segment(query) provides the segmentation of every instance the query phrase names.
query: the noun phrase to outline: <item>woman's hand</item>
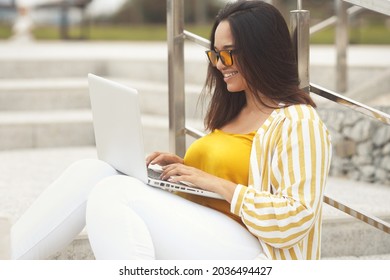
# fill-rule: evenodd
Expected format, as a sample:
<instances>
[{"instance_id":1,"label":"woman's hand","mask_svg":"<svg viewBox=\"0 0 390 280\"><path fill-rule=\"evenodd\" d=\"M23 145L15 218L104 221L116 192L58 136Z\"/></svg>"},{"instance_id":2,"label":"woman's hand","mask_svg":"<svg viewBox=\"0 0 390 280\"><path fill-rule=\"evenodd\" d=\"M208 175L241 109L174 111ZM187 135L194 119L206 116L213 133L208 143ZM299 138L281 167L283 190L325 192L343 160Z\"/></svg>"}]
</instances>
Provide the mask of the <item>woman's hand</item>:
<instances>
[{"instance_id":1,"label":"woman's hand","mask_svg":"<svg viewBox=\"0 0 390 280\"><path fill-rule=\"evenodd\" d=\"M153 153L149 155L146 159L146 165L149 166L149 164L157 164L163 166L170 164L177 163L183 164L184 162L184 160L178 156L174 154L161 152L153 152Z\"/></svg>"},{"instance_id":2,"label":"woman's hand","mask_svg":"<svg viewBox=\"0 0 390 280\"><path fill-rule=\"evenodd\" d=\"M205 190L212 191L220 194L230 203L233 196L236 185L235 183L226 180L215 176L205 172L193 167L187 166L183 164L179 163L169 164L170 165L163 166L163 171L160 177L164 180L167 180L171 182L182 182L186 184L191 184L196 186Z\"/></svg>"}]
</instances>

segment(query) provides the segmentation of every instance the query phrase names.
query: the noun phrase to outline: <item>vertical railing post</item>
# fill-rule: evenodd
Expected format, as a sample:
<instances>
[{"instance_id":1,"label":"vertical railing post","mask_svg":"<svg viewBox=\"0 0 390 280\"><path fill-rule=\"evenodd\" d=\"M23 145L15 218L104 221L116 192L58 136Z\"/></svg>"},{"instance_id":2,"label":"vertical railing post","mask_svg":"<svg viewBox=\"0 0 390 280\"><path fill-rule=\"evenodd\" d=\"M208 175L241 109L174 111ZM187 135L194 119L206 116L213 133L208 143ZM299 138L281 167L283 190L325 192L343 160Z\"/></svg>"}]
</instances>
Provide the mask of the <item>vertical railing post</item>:
<instances>
[{"instance_id":1,"label":"vertical railing post","mask_svg":"<svg viewBox=\"0 0 390 280\"><path fill-rule=\"evenodd\" d=\"M335 42L336 46L337 53L336 64L336 92L346 92L347 88L347 56L348 38L349 40L348 31L348 22L347 5L344 1L340 0L335 0L337 21L336 22Z\"/></svg>"},{"instance_id":2,"label":"vertical railing post","mask_svg":"<svg viewBox=\"0 0 390 280\"><path fill-rule=\"evenodd\" d=\"M180 156L184 156L186 147L185 144L185 116L184 71L184 4L183 0L167 0L167 30L168 52L168 82L169 104L169 147L170 151L175 153Z\"/></svg>"},{"instance_id":3,"label":"vertical railing post","mask_svg":"<svg viewBox=\"0 0 390 280\"><path fill-rule=\"evenodd\" d=\"M60 4L61 6L60 10L61 8L60 27L60 33L61 39L69 39L69 3L66 1Z\"/></svg>"},{"instance_id":4,"label":"vertical railing post","mask_svg":"<svg viewBox=\"0 0 390 280\"><path fill-rule=\"evenodd\" d=\"M298 65L298 70L300 81L300 88L309 93L310 89L309 70L310 44L310 15L309 11L300 9L301 4L302 3L298 2L298 10L294 10L290 12L290 29L291 35L296 53Z\"/></svg>"},{"instance_id":5,"label":"vertical railing post","mask_svg":"<svg viewBox=\"0 0 390 280\"><path fill-rule=\"evenodd\" d=\"M297 0L297 10L302 10L302 0Z\"/></svg>"}]
</instances>

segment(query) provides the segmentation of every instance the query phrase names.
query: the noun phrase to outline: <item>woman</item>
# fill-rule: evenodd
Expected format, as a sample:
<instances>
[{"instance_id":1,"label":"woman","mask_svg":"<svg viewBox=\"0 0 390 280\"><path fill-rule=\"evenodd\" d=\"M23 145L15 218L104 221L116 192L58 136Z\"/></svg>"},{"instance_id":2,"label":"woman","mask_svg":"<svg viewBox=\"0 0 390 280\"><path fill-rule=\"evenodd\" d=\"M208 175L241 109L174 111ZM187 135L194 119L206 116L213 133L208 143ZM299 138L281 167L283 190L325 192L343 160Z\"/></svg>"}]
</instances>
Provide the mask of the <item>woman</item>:
<instances>
[{"instance_id":1,"label":"woman","mask_svg":"<svg viewBox=\"0 0 390 280\"><path fill-rule=\"evenodd\" d=\"M213 93L205 121L209 134L193 143L183 159L173 154L156 152L147 157L147 164L160 164L163 168L162 178L175 182L186 181L205 189L221 194L225 200L207 199L199 196L177 195L146 186L136 179L118 174L108 164L95 160L86 160L74 164L45 192L13 228L13 258L41 258L64 246L83 228L85 211L89 238L96 259L320 259L320 247L322 200L331 158L330 135L314 109L315 105L310 96L300 90L296 61L287 26L281 14L272 6L261 1L239 1L228 5L218 13L211 35L211 48L207 53L210 63L205 89ZM52 213L39 209L51 209Z\"/></svg>"}]
</instances>

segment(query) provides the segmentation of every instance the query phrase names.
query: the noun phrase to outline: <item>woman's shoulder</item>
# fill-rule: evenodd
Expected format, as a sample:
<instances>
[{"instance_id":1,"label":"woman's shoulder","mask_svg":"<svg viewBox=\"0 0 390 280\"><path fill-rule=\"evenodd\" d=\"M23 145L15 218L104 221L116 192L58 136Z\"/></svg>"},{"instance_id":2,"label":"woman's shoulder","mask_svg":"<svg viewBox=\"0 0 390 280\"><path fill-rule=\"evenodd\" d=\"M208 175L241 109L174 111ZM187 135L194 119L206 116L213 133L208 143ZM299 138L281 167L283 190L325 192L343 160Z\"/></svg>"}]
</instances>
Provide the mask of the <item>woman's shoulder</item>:
<instances>
[{"instance_id":1,"label":"woman's shoulder","mask_svg":"<svg viewBox=\"0 0 390 280\"><path fill-rule=\"evenodd\" d=\"M295 121L310 120L308 119L315 121L320 121L320 118L315 108L314 109L311 105L303 104L294 104L296 105L292 105L284 106L279 109L278 110L278 114L282 117L294 122Z\"/></svg>"}]
</instances>

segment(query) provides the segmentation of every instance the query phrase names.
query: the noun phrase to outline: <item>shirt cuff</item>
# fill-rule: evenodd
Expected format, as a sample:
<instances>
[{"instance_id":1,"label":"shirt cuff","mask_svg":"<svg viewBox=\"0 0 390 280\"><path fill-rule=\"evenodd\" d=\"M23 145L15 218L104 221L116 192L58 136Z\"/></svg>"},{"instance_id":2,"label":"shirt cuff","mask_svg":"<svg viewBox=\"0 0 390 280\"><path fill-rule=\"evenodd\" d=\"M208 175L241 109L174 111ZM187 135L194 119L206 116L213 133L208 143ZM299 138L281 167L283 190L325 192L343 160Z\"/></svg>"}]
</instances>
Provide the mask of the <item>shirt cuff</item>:
<instances>
[{"instance_id":1,"label":"shirt cuff","mask_svg":"<svg viewBox=\"0 0 390 280\"><path fill-rule=\"evenodd\" d=\"M235 189L231 203L230 207L230 211L234 214L238 216L241 216L241 210L245 195L247 191L247 187L242 185L238 184Z\"/></svg>"}]
</instances>

